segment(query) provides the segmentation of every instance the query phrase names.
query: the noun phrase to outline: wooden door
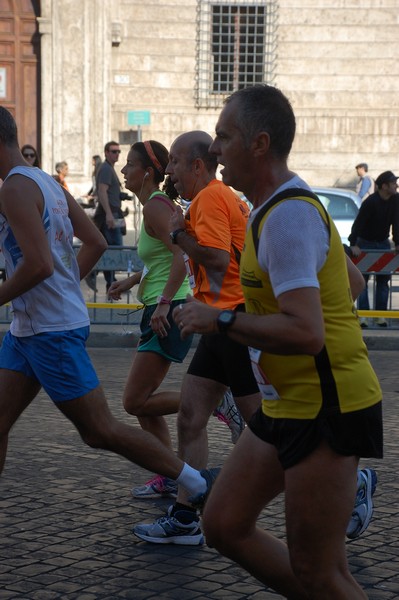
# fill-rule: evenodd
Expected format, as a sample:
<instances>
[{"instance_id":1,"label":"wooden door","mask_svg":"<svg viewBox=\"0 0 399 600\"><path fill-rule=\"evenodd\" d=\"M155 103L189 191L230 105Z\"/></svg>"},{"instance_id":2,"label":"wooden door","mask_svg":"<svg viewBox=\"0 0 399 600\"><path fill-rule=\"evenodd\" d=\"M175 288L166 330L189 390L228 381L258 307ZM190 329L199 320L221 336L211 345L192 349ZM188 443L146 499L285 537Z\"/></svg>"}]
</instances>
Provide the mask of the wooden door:
<instances>
[{"instance_id":1,"label":"wooden door","mask_svg":"<svg viewBox=\"0 0 399 600\"><path fill-rule=\"evenodd\" d=\"M40 83L39 79L40 49L38 26L36 19L40 14L40 0L0 0L0 104L6 107L15 117L18 128L20 146L28 143L36 147L40 155Z\"/></svg>"}]
</instances>

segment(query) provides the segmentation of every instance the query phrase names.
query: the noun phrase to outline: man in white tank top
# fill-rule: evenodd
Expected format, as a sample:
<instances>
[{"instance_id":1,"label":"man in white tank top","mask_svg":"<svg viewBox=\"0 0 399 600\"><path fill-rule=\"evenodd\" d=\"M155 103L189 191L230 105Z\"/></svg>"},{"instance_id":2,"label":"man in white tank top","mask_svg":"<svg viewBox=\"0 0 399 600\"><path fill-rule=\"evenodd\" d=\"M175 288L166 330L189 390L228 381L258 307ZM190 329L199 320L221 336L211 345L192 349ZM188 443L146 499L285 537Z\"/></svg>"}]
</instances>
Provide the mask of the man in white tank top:
<instances>
[{"instance_id":1,"label":"man in white tank top","mask_svg":"<svg viewBox=\"0 0 399 600\"><path fill-rule=\"evenodd\" d=\"M181 461L156 438L140 428L130 427L116 420L110 412L103 391L86 350L85 343L89 333L89 318L80 287L80 280L90 272L108 246L102 235L69 193L43 171L26 163L19 149L16 124L8 110L0 106L0 176L4 181L0 191L0 245L5 258L7 279L0 287L0 306L11 301L13 309L13 320L0 348L0 474L5 462L9 430L43 387L60 410L76 427L85 443L94 448L110 450L147 469L175 480L195 496L206 496L217 472L200 473ZM73 234L80 238L82 244L76 257L72 245Z\"/></svg>"}]
</instances>

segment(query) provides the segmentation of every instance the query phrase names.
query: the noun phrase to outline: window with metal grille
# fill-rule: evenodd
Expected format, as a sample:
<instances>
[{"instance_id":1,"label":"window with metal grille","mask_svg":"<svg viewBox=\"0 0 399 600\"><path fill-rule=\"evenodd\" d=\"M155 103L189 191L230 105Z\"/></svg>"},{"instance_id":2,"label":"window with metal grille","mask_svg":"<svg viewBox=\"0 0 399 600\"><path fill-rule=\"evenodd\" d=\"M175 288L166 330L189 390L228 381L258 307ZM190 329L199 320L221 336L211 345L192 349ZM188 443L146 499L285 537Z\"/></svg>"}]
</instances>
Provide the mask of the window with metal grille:
<instances>
[{"instance_id":1,"label":"window with metal grille","mask_svg":"<svg viewBox=\"0 0 399 600\"><path fill-rule=\"evenodd\" d=\"M197 51L196 74L196 107L220 107L225 96L240 88L263 82L272 83L275 61L275 55L277 20L277 0L262 3L258 0L235 1L235 2L223 0L216 2L209 0L197 0Z\"/></svg>"}]
</instances>

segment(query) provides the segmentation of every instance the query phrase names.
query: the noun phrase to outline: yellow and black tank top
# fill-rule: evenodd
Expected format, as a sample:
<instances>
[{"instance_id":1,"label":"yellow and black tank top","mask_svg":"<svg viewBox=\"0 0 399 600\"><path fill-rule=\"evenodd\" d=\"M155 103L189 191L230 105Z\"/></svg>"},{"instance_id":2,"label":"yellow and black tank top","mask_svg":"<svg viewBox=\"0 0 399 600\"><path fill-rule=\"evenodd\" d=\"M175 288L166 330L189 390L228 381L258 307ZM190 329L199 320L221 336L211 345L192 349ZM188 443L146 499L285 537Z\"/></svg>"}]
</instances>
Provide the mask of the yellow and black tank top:
<instances>
[{"instance_id":1,"label":"yellow and black tank top","mask_svg":"<svg viewBox=\"0 0 399 600\"><path fill-rule=\"evenodd\" d=\"M267 315L279 312L278 304L273 292L268 274L259 267L257 255L260 234L270 213L282 202L289 202L291 198L309 202L317 209L328 228L330 237L330 247L324 264L318 275L325 327L325 344L319 355L279 355L266 352L255 352L259 370L265 374L273 392L268 400L263 396L262 407L265 414L275 418L290 418L313 419L322 411L326 413L349 412L372 406L381 400L381 390L376 375L371 367L351 296L345 256L341 240L334 224L318 198L307 190L293 188L282 191L268 202L257 212L247 232L240 268L241 283L244 293L247 313Z\"/></svg>"}]
</instances>

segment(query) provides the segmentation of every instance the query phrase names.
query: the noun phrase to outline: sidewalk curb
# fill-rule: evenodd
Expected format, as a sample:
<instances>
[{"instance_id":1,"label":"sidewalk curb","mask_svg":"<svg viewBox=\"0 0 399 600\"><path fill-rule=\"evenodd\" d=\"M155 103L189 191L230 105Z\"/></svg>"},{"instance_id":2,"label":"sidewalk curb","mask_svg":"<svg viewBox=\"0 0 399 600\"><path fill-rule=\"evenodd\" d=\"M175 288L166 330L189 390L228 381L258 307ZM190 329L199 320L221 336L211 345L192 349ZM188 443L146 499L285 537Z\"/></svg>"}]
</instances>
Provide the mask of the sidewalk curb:
<instances>
[{"instance_id":1,"label":"sidewalk curb","mask_svg":"<svg viewBox=\"0 0 399 600\"><path fill-rule=\"evenodd\" d=\"M363 337L365 343L369 351L375 350L380 351L399 351L399 332L394 332L398 335L373 335L368 334Z\"/></svg>"},{"instance_id":2,"label":"sidewalk curb","mask_svg":"<svg viewBox=\"0 0 399 600\"><path fill-rule=\"evenodd\" d=\"M120 347L123 348L136 348L139 338L139 334L134 332L120 333L115 333L100 331L92 331L86 343L86 347L99 348L103 347L112 348Z\"/></svg>"},{"instance_id":3,"label":"sidewalk curb","mask_svg":"<svg viewBox=\"0 0 399 600\"><path fill-rule=\"evenodd\" d=\"M136 331L129 331L125 332L112 330L105 330L100 328L100 326L93 325L88 339L85 345L89 348L136 348L140 337L139 328L135 327ZM392 330L383 332L376 330L375 332L369 331L364 333L363 338L368 350L385 351L399 351L399 330ZM200 335L195 333L193 341L192 347L197 347ZM5 329L0 331L0 344L7 330Z\"/></svg>"},{"instance_id":4,"label":"sidewalk curb","mask_svg":"<svg viewBox=\"0 0 399 600\"><path fill-rule=\"evenodd\" d=\"M139 338L139 332L132 332L122 333L102 331L92 331L87 342L87 347L108 347L113 348L117 347L126 348L136 348ZM393 351L399 351L399 331L384 332L382 335L379 330L374 336L372 332L367 332L363 338L368 350ZM192 348L197 346L200 335L196 334L193 339Z\"/></svg>"}]
</instances>

